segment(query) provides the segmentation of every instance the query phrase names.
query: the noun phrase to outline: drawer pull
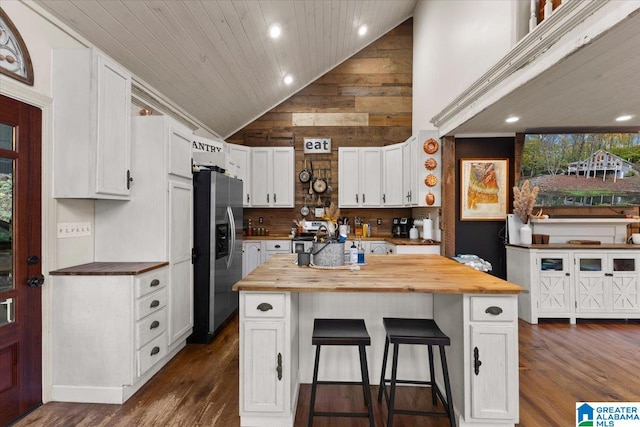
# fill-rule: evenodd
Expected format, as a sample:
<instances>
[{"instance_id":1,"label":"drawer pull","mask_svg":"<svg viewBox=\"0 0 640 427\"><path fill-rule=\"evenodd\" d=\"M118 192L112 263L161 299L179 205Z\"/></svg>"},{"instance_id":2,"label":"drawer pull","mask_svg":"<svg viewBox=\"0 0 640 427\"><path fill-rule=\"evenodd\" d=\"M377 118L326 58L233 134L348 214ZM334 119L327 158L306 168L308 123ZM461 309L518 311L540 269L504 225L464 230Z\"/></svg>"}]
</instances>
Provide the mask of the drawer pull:
<instances>
[{"instance_id":1,"label":"drawer pull","mask_svg":"<svg viewBox=\"0 0 640 427\"><path fill-rule=\"evenodd\" d=\"M160 322L156 320L155 320L151 323L150 328L150 330L157 328L160 326Z\"/></svg>"},{"instance_id":2,"label":"drawer pull","mask_svg":"<svg viewBox=\"0 0 640 427\"><path fill-rule=\"evenodd\" d=\"M276 371L277 369L278 380L282 380L282 370L283 372L282 363L282 357L281 353L278 353L277 360L277 364Z\"/></svg>"},{"instance_id":3,"label":"drawer pull","mask_svg":"<svg viewBox=\"0 0 640 427\"><path fill-rule=\"evenodd\" d=\"M282 247L278 244L276 245L275 246L276 249L280 249Z\"/></svg>"},{"instance_id":4,"label":"drawer pull","mask_svg":"<svg viewBox=\"0 0 640 427\"><path fill-rule=\"evenodd\" d=\"M151 356L153 356L159 353L160 352L160 348L156 346L154 347L153 347L150 353Z\"/></svg>"},{"instance_id":5,"label":"drawer pull","mask_svg":"<svg viewBox=\"0 0 640 427\"><path fill-rule=\"evenodd\" d=\"M269 310L273 309L273 307L271 304L262 302L264 303L259 304L257 307L258 310L265 312Z\"/></svg>"},{"instance_id":6,"label":"drawer pull","mask_svg":"<svg viewBox=\"0 0 640 427\"><path fill-rule=\"evenodd\" d=\"M489 306L484 312L493 315L498 315L502 313L503 312L502 308L501 308L497 306Z\"/></svg>"},{"instance_id":7,"label":"drawer pull","mask_svg":"<svg viewBox=\"0 0 640 427\"><path fill-rule=\"evenodd\" d=\"M150 284L150 287L155 287L159 285L160 284L160 280L158 279L153 279Z\"/></svg>"},{"instance_id":8,"label":"drawer pull","mask_svg":"<svg viewBox=\"0 0 640 427\"><path fill-rule=\"evenodd\" d=\"M160 304L161 303L157 300L153 300L150 304L150 308L154 308L159 306Z\"/></svg>"}]
</instances>

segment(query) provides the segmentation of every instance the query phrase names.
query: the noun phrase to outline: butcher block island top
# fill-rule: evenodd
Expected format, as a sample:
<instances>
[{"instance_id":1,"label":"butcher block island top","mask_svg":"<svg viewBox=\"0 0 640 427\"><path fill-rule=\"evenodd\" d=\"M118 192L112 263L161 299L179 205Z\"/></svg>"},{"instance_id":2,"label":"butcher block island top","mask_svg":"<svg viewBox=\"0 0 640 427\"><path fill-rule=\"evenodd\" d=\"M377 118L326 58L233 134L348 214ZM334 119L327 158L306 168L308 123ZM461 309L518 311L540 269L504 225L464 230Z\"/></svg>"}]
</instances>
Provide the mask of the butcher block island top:
<instances>
[{"instance_id":1,"label":"butcher block island top","mask_svg":"<svg viewBox=\"0 0 640 427\"><path fill-rule=\"evenodd\" d=\"M159 268L169 265L169 262L92 262L90 263L64 268L50 272L51 275L94 275L98 276L113 275L137 275Z\"/></svg>"},{"instance_id":2,"label":"butcher block island top","mask_svg":"<svg viewBox=\"0 0 640 427\"><path fill-rule=\"evenodd\" d=\"M296 264L297 254L278 254L270 258L233 286L234 291L277 291L300 292L368 292L470 294L516 294L521 292L524 288L439 255L367 254L366 264L359 266L359 270L343 269L328 269L300 266Z\"/></svg>"}]
</instances>

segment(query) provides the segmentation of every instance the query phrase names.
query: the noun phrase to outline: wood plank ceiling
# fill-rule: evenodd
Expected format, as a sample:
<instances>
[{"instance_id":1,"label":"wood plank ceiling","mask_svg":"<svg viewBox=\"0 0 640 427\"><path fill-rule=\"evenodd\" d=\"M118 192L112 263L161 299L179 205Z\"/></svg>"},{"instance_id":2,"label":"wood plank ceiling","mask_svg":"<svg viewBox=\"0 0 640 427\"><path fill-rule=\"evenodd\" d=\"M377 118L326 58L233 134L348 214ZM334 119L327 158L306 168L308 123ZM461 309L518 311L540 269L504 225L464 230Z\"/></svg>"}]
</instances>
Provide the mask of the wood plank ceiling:
<instances>
[{"instance_id":1,"label":"wood plank ceiling","mask_svg":"<svg viewBox=\"0 0 640 427\"><path fill-rule=\"evenodd\" d=\"M224 138L278 104L411 16L417 0L298 0L294 1L244 0L221 1L203 0L180 1L134 0L101 1L93 0L42 0L37 3L127 68L138 78L168 98L199 121L204 128ZM269 38L269 27L276 23L282 27L282 35L276 40ZM287 86L282 79L287 73L293 76L293 84ZM358 36L359 25L366 25L369 31L363 36Z\"/></svg>"}]
</instances>

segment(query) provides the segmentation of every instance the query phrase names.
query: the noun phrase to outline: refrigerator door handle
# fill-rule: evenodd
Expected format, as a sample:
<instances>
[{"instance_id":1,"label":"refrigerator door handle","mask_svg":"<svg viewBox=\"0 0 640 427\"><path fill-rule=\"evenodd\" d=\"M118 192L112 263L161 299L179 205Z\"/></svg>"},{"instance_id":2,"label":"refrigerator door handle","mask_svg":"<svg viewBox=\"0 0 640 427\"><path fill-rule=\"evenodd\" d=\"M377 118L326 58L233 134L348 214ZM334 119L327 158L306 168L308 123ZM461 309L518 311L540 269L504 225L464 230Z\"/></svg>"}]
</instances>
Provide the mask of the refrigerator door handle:
<instances>
[{"instance_id":1,"label":"refrigerator door handle","mask_svg":"<svg viewBox=\"0 0 640 427\"><path fill-rule=\"evenodd\" d=\"M236 240L236 236L235 219L231 207L227 205L227 215L229 222L229 231L231 236L229 246L229 254L227 260L227 270L231 267L233 259Z\"/></svg>"}]
</instances>

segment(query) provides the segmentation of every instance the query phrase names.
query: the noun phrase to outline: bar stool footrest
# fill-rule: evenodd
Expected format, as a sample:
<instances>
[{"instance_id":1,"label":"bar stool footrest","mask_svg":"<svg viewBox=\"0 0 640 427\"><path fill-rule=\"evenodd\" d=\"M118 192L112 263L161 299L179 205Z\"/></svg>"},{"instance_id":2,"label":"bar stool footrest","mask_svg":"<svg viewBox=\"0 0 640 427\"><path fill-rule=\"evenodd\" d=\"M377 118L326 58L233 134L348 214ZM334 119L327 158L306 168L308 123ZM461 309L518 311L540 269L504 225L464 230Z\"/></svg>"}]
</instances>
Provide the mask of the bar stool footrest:
<instances>
[{"instance_id":1,"label":"bar stool footrest","mask_svg":"<svg viewBox=\"0 0 640 427\"><path fill-rule=\"evenodd\" d=\"M362 382L354 381L317 381L316 384L321 385L358 385L362 386L363 384Z\"/></svg>"},{"instance_id":2,"label":"bar stool footrest","mask_svg":"<svg viewBox=\"0 0 640 427\"><path fill-rule=\"evenodd\" d=\"M366 413L362 413L342 412L313 412L313 416L316 417L338 417L361 418L368 418L370 414Z\"/></svg>"}]
</instances>

